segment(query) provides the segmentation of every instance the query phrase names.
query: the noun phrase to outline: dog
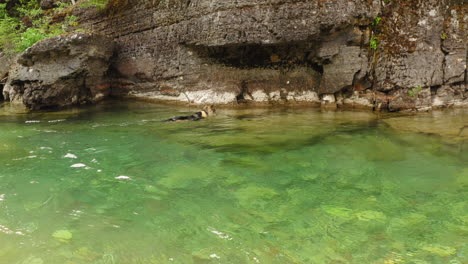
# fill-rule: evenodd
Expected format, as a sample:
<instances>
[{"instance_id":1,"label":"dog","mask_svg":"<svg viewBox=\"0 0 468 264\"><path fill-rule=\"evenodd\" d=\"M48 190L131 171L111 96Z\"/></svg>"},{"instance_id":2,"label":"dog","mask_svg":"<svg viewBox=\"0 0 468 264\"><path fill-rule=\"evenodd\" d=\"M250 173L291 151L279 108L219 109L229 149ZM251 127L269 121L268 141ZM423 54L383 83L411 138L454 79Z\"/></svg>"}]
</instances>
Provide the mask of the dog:
<instances>
[{"instance_id":1,"label":"dog","mask_svg":"<svg viewBox=\"0 0 468 264\"><path fill-rule=\"evenodd\" d=\"M204 119L215 114L217 112L216 111L213 105L209 105L211 106L206 106L200 111L188 116L178 116L170 118L171 119L164 120L164 122L169 122L188 121L198 121L202 119Z\"/></svg>"}]
</instances>

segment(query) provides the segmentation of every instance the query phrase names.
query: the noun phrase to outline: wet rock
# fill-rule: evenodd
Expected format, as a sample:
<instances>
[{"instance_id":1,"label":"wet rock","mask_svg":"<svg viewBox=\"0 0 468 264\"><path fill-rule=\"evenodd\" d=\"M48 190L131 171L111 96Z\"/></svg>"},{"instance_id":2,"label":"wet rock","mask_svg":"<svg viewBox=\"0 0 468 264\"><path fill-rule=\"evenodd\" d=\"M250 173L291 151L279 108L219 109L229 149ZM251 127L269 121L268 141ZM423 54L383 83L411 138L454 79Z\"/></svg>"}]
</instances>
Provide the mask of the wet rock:
<instances>
[{"instance_id":1,"label":"wet rock","mask_svg":"<svg viewBox=\"0 0 468 264\"><path fill-rule=\"evenodd\" d=\"M468 109L455 109L450 111L436 110L425 113L420 113L416 115L396 117L384 119L382 120L397 131L406 131L440 135L444 137L460 140L464 140L468 139L468 134L463 132L468 130L461 130L467 125L468 115Z\"/></svg>"},{"instance_id":2,"label":"wet rock","mask_svg":"<svg viewBox=\"0 0 468 264\"><path fill-rule=\"evenodd\" d=\"M3 91L4 98L16 104L21 104L33 110L54 107L62 107L99 101L110 94L110 83L106 77L106 73L109 67L109 60L113 53L114 44L112 39L100 35L84 33L77 33L72 35L54 37L37 43L20 55L10 71L8 80Z\"/></svg>"},{"instance_id":3,"label":"wet rock","mask_svg":"<svg viewBox=\"0 0 468 264\"><path fill-rule=\"evenodd\" d=\"M68 230L56 230L52 235L52 237L60 241L65 242L66 242L72 239L73 238L73 234Z\"/></svg>"},{"instance_id":4,"label":"wet rock","mask_svg":"<svg viewBox=\"0 0 468 264\"><path fill-rule=\"evenodd\" d=\"M432 109L432 101L431 92L430 88L423 88L415 95L412 94L414 93L410 93L410 96L415 96L416 98L415 106L417 110L422 111L424 111Z\"/></svg>"},{"instance_id":5,"label":"wet rock","mask_svg":"<svg viewBox=\"0 0 468 264\"><path fill-rule=\"evenodd\" d=\"M43 259L37 257L31 256L29 257L22 262L20 263L23 264L42 264L44 263Z\"/></svg>"},{"instance_id":6,"label":"wet rock","mask_svg":"<svg viewBox=\"0 0 468 264\"><path fill-rule=\"evenodd\" d=\"M360 93L356 91L351 96L343 99L343 107L347 108L366 109L372 109L374 106L374 96L373 92L369 91L366 93Z\"/></svg>"},{"instance_id":7,"label":"wet rock","mask_svg":"<svg viewBox=\"0 0 468 264\"><path fill-rule=\"evenodd\" d=\"M294 92L288 93L287 99L288 101L303 102L320 103L320 101L319 97L317 93L313 91L298 91Z\"/></svg>"},{"instance_id":8,"label":"wet rock","mask_svg":"<svg viewBox=\"0 0 468 264\"><path fill-rule=\"evenodd\" d=\"M440 108L453 106L458 107L468 106L468 90L466 84L461 84L459 85L445 85L437 89L436 93L433 97L432 102L433 107Z\"/></svg>"},{"instance_id":9,"label":"wet rock","mask_svg":"<svg viewBox=\"0 0 468 264\"><path fill-rule=\"evenodd\" d=\"M408 91L402 90L398 90L391 93L390 94L389 110L392 111L398 111L408 109L415 109L415 98L408 95Z\"/></svg>"},{"instance_id":10,"label":"wet rock","mask_svg":"<svg viewBox=\"0 0 468 264\"><path fill-rule=\"evenodd\" d=\"M430 88L423 88L419 86L406 90L401 89L391 92L389 97L389 101L388 108L390 111L413 110L418 110L423 111L432 109L431 93Z\"/></svg>"},{"instance_id":11,"label":"wet rock","mask_svg":"<svg viewBox=\"0 0 468 264\"><path fill-rule=\"evenodd\" d=\"M323 96L322 94L321 105L322 107L327 108L336 108L337 106L337 102L336 98L334 94L324 94Z\"/></svg>"}]
</instances>

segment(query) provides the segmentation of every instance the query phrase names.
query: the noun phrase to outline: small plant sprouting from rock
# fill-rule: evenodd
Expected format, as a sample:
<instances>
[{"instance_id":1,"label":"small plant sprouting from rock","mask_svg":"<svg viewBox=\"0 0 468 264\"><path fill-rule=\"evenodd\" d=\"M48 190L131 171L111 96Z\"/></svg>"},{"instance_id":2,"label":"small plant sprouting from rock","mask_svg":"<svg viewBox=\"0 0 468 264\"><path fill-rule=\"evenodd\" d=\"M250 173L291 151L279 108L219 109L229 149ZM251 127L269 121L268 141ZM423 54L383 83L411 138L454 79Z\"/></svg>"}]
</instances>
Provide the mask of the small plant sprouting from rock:
<instances>
[{"instance_id":1,"label":"small plant sprouting from rock","mask_svg":"<svg viewBox=\"0 0 468 264\"><path fill-rule=\"evenodd\" d=\"M82 7L86 7L93 6L97 8L97 9L101 11L104 10L109 1L110 0L87 0L89 1L85 1L79 5Z\"/></svg>"},{"instance_id":2,"label":"small plant sprouting from rock","mask_svg":"<svg viewBox=\"0 0 468 264\"><path fill-rule=\"evenodd\" d=\"M378 17L376 17L372 23L373 27L374 26L380 25L379 24L382 19L379 15Z\"/></svg>"},{"instance_id":3,"label":"small plant sprouting from rock","mask_svg":"<svg viewBox=\"0 0 468 264\"><path fill-rule=\"evenodd\" d=\"M369 44L371 49L376 50L377 50L378 46L378 38L376 36L372 36L370 40L370 44Z\"/></svg>"},{"instance_id":4,"label":"small plant sprouting from rock","mask_svg":"<svg viewBox=\"0 0 468 264\"><path fill-rule=\"evenodd\" d=\"M447 38L447 34L444 32L443 32L440 37L442 40L448 39Z\"/></svg>"},{"instance_id":5,"label":"small plant sprouting from rock","mask_svg":"<svg viewBox=\"0 0 468 264\"><path fill-rule=\"evenodd\" d=\"M409 96L412 97L416 97L422 90L423 88L420 84L419 86L415 87L408 91Z\"/></svg>"},{"instance_id":6,"label":"small plant sprouting from rock","mask_svg":"<svg viewBox=\"0 0 468 264\"><path fill-rule=\"evenodd\" d=\"M377 50L378 46L378 39L379 29L379 25L382 19L382 17L378 16L376 17L375 17L371 24L370 24L372 32L372 35L369 41L369 45L372 50Z\"/></svg>"}]
</instances>

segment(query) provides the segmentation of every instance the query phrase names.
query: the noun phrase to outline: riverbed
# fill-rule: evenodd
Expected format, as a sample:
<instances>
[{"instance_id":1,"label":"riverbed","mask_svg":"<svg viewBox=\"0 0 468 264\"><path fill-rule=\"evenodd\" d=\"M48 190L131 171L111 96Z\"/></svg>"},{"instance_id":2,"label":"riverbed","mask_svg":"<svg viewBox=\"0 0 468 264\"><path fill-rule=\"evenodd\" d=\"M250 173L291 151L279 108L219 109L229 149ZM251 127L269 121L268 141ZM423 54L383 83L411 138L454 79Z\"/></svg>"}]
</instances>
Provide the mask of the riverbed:
<instances>
[{"instance_id":1,"label":"riverbed","mask_svg":"<svg viewBox=\"0 0 468 264\"><path fill-rule=\"evenodd\" d=\"M0 263L24 264L203 263L264 263L268 264L303 263L376 263L455 264L468 263L468 201L468 127L468 110L450 110L417 114L340 111L324 111L306 108L218 109L217 115L202 121L170 123L160 121L176 115L190 114L197 109L130 101L110 101L99 105L55 112L15 113L3 106L0 111Z\"/></svg>"}]
</instances>

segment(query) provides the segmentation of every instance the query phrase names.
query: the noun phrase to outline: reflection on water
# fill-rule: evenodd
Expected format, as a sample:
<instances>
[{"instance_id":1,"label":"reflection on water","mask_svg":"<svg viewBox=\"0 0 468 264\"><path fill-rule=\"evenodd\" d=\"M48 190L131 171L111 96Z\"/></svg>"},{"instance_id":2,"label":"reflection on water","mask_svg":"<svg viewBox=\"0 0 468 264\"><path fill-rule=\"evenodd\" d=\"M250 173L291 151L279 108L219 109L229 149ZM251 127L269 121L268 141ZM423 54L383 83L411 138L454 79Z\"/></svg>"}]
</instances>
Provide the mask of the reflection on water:
<instances>
[{"instance_id":1,"label":"reflection on water","mask_svg":"<svg viewBox=\"0 0 468 264\"><path fill-rule=\"evenodd\" d=\"M309 109L253 110L220 110L218 116L208 120L184 123L166 123L158 121L194 110L132 102L124 103L109 103L101 106L55 113L23 114L0 114L0 159L3 165L0 174L0 263L36 264L127 263L415 263L464 263L468 261L466 241L468 218L467 210L468 156L464 136L447 132L443 124L445 118L452 127L462 126L468 119L467 111L443 115L396 116L357 112L321 112ZM434 122L445 131L439 132L424 122ZM427 125L432 131L417 131ZM419 127L415 122L425 123Z\"/></svg>"}]
</instances>

